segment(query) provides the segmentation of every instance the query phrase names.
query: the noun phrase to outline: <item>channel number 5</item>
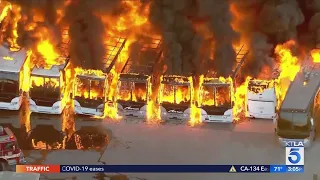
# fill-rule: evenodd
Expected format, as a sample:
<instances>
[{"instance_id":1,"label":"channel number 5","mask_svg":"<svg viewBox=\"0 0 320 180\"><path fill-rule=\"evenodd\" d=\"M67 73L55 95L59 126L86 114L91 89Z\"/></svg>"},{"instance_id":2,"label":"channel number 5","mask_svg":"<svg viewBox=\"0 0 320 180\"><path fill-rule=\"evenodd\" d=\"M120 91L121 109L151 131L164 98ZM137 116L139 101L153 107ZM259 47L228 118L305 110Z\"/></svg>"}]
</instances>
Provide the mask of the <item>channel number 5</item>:
<instances>
[{"instance_id":1,"label":"channel number 5","mask_svg":"<svg viewBox=\"0 0 320 180\"><path fill-rule=\"evenodd\" d=\"M301 160L301 156L299 152L301 150L298 148L291 148L290 152L288 156L288 159L291 164L298 164Z\"/></svg>"}]
</instances>

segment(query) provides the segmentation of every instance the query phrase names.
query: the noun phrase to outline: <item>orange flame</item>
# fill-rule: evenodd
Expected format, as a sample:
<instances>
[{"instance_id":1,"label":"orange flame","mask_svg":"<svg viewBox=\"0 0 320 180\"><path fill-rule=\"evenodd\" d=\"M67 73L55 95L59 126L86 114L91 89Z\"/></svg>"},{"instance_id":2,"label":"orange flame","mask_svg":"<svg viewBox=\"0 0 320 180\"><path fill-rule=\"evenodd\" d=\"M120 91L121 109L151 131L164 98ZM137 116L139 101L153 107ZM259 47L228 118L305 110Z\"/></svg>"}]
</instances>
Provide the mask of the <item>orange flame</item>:
<instances>
[{"instance_id":1,"label":"orange flame","mask_svg":"<svg viewBox=\"0 0 320 180\"><path fill-rule=\"evenodd\" d=\"M320 63L320 49L313 49L311 52L311 57L313 58L313 62L318 63Z\"/></svg>"},{"instance_id":2,"label":"orange flame","mask_svg":"<svg viewBox=\"0 0 320 180\"><path fill-rule=\"evenodd\" d=\"M43 40L45 41L41 41L37 46L37 49L40 54L42 55L45 60L45 65L48 69L49 68L53 65L59 65L65 62L64 61L63 59L60 59L60 62L57 62L59 55L55 50L53 45L48 41L50 40Z\"/></svg>"},{"instance_id":3,"label":"orange flame","mask_svg":"<svg viewBox=\"0 0 320 180\"><path fill-rule=\"evenodd\" d=\"M1 6L2 12L1 10L0 19L0 23L2 22L4 18L8 16L9 11L13 10L12 9L12 5L9 3L5 2L1 2L0 4Z\"/></svg>"},{"instance_id":4,"label":"orange flame","mask_svg":"<svg viewBox=\"0 0 320 180\"><path fill-rule=\"evenodd\" d=\"M279 76L276 81L277 85L276 89L278 100L278 107L284 99L287 91L289 87L291 81L293 81L293 80L300 69L300 66L297 57L293 55L290 49L291 48L296 45L296 41L291 40L281 45L277 45L275 49L275 53L277 54L280 61L280 69L281 71Z\"/></svg>"}]
</instances>

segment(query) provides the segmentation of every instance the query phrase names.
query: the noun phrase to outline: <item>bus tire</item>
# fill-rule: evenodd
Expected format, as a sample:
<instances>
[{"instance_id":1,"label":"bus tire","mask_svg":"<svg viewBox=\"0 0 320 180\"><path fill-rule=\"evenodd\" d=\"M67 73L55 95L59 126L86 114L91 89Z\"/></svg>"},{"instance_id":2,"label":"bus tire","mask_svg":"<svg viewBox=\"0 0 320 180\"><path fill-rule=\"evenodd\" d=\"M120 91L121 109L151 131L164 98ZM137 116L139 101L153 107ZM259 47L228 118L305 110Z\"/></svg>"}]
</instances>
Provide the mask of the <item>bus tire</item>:
<instances>
[{"instance_id":1,"label":"bus tire","mask_svg":"<svg viewBox=\"0 0 320 180\"><path fill-rule=\"evenodd\" d=\"M6 171L8 166L8 164L5 160L1 159L0 162L0 171Z\"/></svg>"}]
</instances>

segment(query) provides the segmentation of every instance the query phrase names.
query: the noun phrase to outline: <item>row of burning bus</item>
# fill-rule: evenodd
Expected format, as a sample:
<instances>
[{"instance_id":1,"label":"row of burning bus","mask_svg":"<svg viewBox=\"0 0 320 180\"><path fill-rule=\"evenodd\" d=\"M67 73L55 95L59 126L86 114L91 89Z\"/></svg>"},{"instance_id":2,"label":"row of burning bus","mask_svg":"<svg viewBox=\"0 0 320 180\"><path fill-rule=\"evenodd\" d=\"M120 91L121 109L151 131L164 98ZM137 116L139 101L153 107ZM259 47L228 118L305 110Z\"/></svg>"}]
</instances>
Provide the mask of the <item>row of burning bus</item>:
<instances>
[{"instance_id":1,"label":"row of burning bus","mask_svg":"<svg viewBox=\"0 0 320 180\"><path fill-rule=\"evenodd\" d=\"M73 100L75 114L94 116L103 116L105 112L105 108L111 102L116 103L118 115L125 116L143 118L147 117L147 107L152 89L150 87L155 78L161 78L161 84L157 101L160 105L161 113L161 118L165 120L172 119L190 119L193 91L193 85L192 78L180 76L173 76L165 73L159 77L154 76L155 65L159 62L162 56L161 43L161 39L148 39L144 38L138 41L140 50L134 57L128 57L125 61L117 83L116 93L110 98L106 94L111 85L110 77L114 76L111 72L115 65L126 42L126 38L110 38L106 44L107 53L104 61L105 71L82 71L75 69L76 73L72 80L72 87L68 87L71 77L68 71L70 68L68 48L69 42L68 38L63 38L64 40L59 46L60 60L55 61L64 62L58 65L54 64L49 67L35 66L30 70L30 89L28 93L30 109L31 113L48 114L61 114L65 108L65 99L70 96ZM236 79L238 79L240 69L246 58L248 51L242 47L237 50L237 64L229 78L218 78L213 75L208 78L204 78L200 88L200 97L197 107L201 109L202 121L209 122L233 122L233 117L234 95ZM23 49L12 53L7 46L4 45L0 47L0 55L3 57L0 61L0 109L11 110L19 110L22 102L22 83L25 83L24 76L22 69L28 58L28 53ZM274 112L268 113L267 116L273 116ZM251 94L249 97L257 96L255 94ZM262 86L259 84L254 84L255 86ZM274 101L273 106L277 103Z\"/></svg>"}]
</instances>

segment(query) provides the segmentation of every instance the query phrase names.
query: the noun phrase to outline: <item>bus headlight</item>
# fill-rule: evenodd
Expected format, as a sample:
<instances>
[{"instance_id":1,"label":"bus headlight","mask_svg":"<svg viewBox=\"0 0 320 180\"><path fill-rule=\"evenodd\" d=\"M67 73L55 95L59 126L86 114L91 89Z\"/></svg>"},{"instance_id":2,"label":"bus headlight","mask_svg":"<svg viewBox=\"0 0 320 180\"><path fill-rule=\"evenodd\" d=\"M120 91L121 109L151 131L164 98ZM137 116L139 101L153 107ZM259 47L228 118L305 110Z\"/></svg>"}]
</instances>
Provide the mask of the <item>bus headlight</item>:
<instances>
[{"instance_id":1,"label":"bus headlight","mask_svg":"<svg viewBox=\"0 0 320 180\"><path fill-rule=\"evenodd\" d=\"M227 119L225 118L230 118L231 115L223 115L222 118Z\"/></svg>"},{"instance_id":2,"label":"bus headlight","mask_svg":"<svg viewBox=\"0 0 320 180\"><path fill-rule=\"evenodd\" d=\"M17 102L12 102L9 104L13 105L17 105L19 103Z\"/></svg>"},{"instance_id":3,"label":"bus headlight","mask_svg":"<svg viewBox=\"0 0 320 180\"><path fill-rule=\"evenodd\" d=\"M38 107L34 104L30 104L30 107L32 108L36 108Z\"/></svg>"}]
</instances>

